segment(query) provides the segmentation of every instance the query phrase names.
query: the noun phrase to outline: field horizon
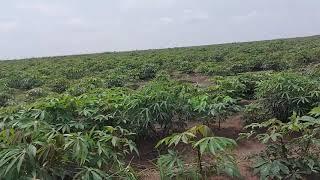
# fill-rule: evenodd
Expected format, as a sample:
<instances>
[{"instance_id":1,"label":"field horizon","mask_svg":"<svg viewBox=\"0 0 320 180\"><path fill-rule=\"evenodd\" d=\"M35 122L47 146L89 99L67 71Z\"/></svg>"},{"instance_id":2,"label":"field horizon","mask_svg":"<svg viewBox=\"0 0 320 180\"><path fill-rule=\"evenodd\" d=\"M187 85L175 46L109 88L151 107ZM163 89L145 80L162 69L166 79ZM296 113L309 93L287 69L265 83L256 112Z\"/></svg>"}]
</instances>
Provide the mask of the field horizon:
<instances>
[{"instance_id":1,"label":"field horizon","mask_svg":"<svg viewBox=\"0 0 320 180\"><path fill-rule=\"evenodd\" d=\"M179 46L162 48L158 48L152 49L154 48L146 49L135 49L129 50L109 51L94 52L90 53L91 52L85 53L66 54L47 56L38 56L30 57L18 58L14 58L0 59L0 61L13 61L28 60L37 59L52 58L56 58L70 56L85 56L89 55L110 54L115 54L135 52L153 51L157 51L175 49L194 48L198 48L212 46L217 46L233 44L242 44L249 43L264 42L278 40L291 40L303 38L312 38L319 37L320 35L320 34L313 34L315 35L300 36L288 37L278 38L264 39L258 40L233 42L215 43L205 44L190 46Z\"/></svg>"}]
</instances>

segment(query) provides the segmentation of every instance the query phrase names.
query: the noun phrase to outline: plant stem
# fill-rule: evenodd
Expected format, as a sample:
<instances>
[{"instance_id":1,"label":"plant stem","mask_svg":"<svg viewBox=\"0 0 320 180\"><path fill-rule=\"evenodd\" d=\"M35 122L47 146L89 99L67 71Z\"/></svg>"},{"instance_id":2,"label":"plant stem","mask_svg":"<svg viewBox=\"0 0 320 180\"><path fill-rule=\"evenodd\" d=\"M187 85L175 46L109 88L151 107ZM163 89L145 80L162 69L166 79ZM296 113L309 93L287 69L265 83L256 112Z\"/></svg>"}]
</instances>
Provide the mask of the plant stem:
<instances>
[{"instance_id":1,"label":"plant stem","mask_svg":"<svg viewBox=\"0 0 320 180\"><path fill-rule=\"evenodd\" d=\"M198 155L198 161L199 171L202 177L203 177L203 171L201 161L201 157L200 148L197 149Z\"/></svg>"},{"instance_id":2,"label":"plant stem","mask_svg":"<svg viewBox=\"0 0 320 180\"><path fill-rule=\"evenodd\" d=\"M287 150L285 146L285 143L284 143L282 138L280 138L281 145L283 157L284 157L288 160L287 154Z\"/></svg>"},{"instance_id":3,"label":"plant stem","mask_svg":"<svg viewBox=\"0 0 320 180\"><path fill-rule=\"evenodd\" d=\"M305 148L303 154L304 152L305 157L308 153L311 142L311 139L308 139L308 141Z\"/></svg>"}]
</instances>

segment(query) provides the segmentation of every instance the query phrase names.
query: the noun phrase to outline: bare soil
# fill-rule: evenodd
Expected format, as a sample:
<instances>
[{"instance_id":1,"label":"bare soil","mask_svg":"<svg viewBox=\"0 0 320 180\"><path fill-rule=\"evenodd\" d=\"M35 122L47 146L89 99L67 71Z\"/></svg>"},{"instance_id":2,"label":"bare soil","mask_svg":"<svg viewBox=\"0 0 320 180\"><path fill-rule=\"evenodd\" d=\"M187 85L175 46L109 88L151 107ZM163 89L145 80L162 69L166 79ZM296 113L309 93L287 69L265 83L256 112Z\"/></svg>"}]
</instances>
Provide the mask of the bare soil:
<instances>
[{"instance_id":1,"label":"bare soil","mask_svg":"<svg viewBox=\"0 0 320 180\"><path fill-rule=\"evenodd\" d=\"M209 77L202 74L196 73L193 73L189 74L172 74L173 78L181 82L184 82L193 84L199 87L207 87L213 84Z\"/></svg>"}]
</instances>

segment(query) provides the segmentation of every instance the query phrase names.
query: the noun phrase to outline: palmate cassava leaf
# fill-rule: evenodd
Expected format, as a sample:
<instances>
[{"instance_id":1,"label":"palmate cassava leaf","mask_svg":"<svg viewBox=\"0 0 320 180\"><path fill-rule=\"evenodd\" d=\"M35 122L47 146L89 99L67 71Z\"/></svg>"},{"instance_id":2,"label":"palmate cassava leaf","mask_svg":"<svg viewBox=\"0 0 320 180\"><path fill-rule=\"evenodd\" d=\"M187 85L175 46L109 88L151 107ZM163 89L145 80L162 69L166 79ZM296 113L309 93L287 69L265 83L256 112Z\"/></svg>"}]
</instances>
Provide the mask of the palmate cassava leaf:
<instances>
[{"instance_id":1,"label":"palmate cassava leaf","mask_svg":"<svg viewBox=\"0 0 320 180\"><path fill-rule=\"evenodd\" d=\"M90 146L88 141L84 138L81 133L76 133L78 134L70 134L67 139L66 143L64 147L65 150L70 149L72 149L73 155L74 157L81 165L84 164L87 159L87 154L88 156Z\"/></svg>"},{"instance_id":2,"label":"palmate cassava leaf","mask_svg":"<svg viewBox=\"0 0 320 180\"><path fill-rule=\"evenodd\" d=\"M172 179L189 179L200 180L200 174L193 168L186 164L184 160L183 161L183 156L179 155L179 153L175 151L169 150L168 149L168 153L160 156L157 160L157 166L160 172L160 178L161 180Z\"/></svg>"},{"instance_id":3,"label":"palmate cassava leaf","mask_svg":"<svg viewBox=\"0 0 320 180\"><path fill-rule=\"evenodd\" d=\"M76 174L74 178L76 179L89 180L107 180L112 179L112 176L103 171L99 169L88 167L85 166Z\"/></svg>"},{"instance_id":4,"label":"palmate cassava leaf","mask_svg":"<svg viewBox=\"0 0 320 180\"><path fill-rule=\"evenodd\" d=\"M216 155L217 153L226 151L235 148L237 144L236 143L234 140L228 138L222 137L205 137L194 143L193 146L194 148L198 148L200 149L200 153L203 154L204 152L208 152L212 154L212 155Z\"/></svg>"},{"instance_id":5,"label":"palmate cassava leaf","mask_svg":"<svg viewBox=\"0 0 320 180\"><path fill-rule=\"evenodd\" d=\"M184 144L188 144L198 135L202 135L200 136L204 137L212 135L212 131L211 130L208 126L199 124L193 127L186 131L181 133L177 133L167 137L161 140L157 143L156 147L158 147L162 144L164 144L168 146L169 147L173 145L175 145L175 146L181 142L186 143Z\"/></svg>"},{"instance_id":6,"label":"palmate cassava leaf","mask_svg":"<svg viewBox=\"0 0 320 180\"><path fill-rule=\"evenodd\" d=\"M253 163L254 173L255 173L260 175L260 179L278 178L282 178L289 174L291 172L285 163L285 162L278 160L271 160L271 161L267 159L259 157L259 158L256 159L254 165Z\"/></svg>"},{"instance_id":7,"label":"palmate cassava leaf","mask_svg":"<svg viewBox=\"0 0 320 180\"><path fill-rule=\"evenodd\" d=\"M310 112L310 114L316 117L320 116L320 106L318 107L313 108Z\"/></svg>"},{"instance_id":8,"label":"palmate cassava leaf","mask_svg":"<svg viewBox=\"0 0 320 180\"><path fill-rule=\"evenodd\" d=\"M222 172L230 176L231 177L241 177L241 175L235 159L234 156L227 154L222 153L222 154L217 157L218 161L217 166L217 171L219 175L220 173L221 172Z\"/></svg>"},{"instance_id":9,"label":"palmate cassava leaf","mask_svg":"<svg viewBox=\"0 0 320 180\"><path fill-rule=\"evenodd\" d=\"M177 145L180 143L184 143L188 145L191 145L194 150L198 151L198 156L197 160L198 168L198 172L203 176L202 160L202 156L207 153L216 159L211 167L216 171L225 173L230 176L235 177L240 177L239 171L232 155L229 155L227 151L231 150L235 148L237 144L234 140L228 138L222 137L208 136L213 134L210 128L204 125L198 125L193 127L186 131L181 133L177 133L160 140L156 146L157 147L163 144L169 147L173 145ZM181 167L173 167L176 162L169 150L169 155L160 156L158 159L158 164L160 172L162 179L175 178L182 177L186 178L186 175L192 172L189 168L183 168L187 170L183 174L183 176L177 174L177 171L182 171ZM197 175L192 177L199 179L200 176ZM183 167L187 165L182 165ZM196 175L192 173L191 174Z\"/></svg>"},{"instance_id":10,"label":"palmate cassava leaf","mask_svg":"<svg viewBox=\"0 0 320 180\"><path fill-rule=\"evenodd\" d=\"M193 127L188 130L187 131L187 132L191 132L192 134L197 135L197 133L201 133L199 134L203 137L211 136L213 134L211 129L208 126L200 124L201 125L197 125Z\"/></svg>"},{"instance_id":11,"label":"palmate cassava leaf","mask_svg":"<svg viewBox=\"0 0 320 180\"><path fill-rule=\"evenodd\" d=\"M284 137L282 136L283 135L274 131L272 131L272 132L268 134L268 133L261 134L257 135L257 138L264 144L271 142L269 141L275 142L280 138Z\"/></svg>"},{"instance_id":12,"label":"palmate cassava leaf","mask_svg":"<svg viewBox=\"0 0 320 180\"><path fill-rule=\"evenodd\" d=\"M319 146L320 124L317 118L309 116L305 116L299 117L296 112L289 118L289 122L284 123L277 120L271 120L260 123L264 131L253 130L256 138L258 138L262 143L266 144L265 151L259 154L255 160L254 166L254 172L258 174L261 179L301 179L306 176L319 174L320 170L320 164L316 164L319 160Z\"/></svg>"},{"instance_id":13,"label":"palmate cassava leaf","mask_svg":"<svg viewBox=\"0 0 320 180\"><path fill-rule=\"evenodd\" d=\"M196 137L193 133L189 132L185 132L178 134L174 134L159 141L155 147L158 147L163 144L167 145L169 147L173 145L175 145L175 146L182 142L186 144L188 144L192 139Z\"/></svg>"},{"instance_id":14,"label":"palmate cassava leaf","mask_svg":"<svg viewBox=\"0 0 320 180\"><path fill-rule=\"evenodd\" d=\"M34 161L36 156L36 148L34 145L30 144L29 145L12 147L7 149L0 152L0 169L2 169L0 172L0 177L6 177L8 173L13 174L15 174L15 176L18 176L21 171L22 171L21 168L24 163L30 165L29 169L30 168L34 167L35 163Z\"/></svg>"}]
</instances>

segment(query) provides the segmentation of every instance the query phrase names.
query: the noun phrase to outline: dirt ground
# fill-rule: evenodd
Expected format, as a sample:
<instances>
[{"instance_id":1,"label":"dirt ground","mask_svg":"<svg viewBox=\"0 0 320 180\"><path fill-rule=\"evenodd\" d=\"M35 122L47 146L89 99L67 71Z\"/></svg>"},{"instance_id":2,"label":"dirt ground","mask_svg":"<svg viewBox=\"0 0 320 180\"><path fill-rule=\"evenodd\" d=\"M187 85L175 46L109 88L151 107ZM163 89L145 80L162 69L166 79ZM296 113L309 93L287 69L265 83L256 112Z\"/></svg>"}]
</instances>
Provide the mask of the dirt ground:
<instances>
[{"instance_id":1,"label":"dirt ground","mask_svg":"<svg viewBox=\"0 0 320 180\"><path fill-rule=\"evenodd\" d=\"M159 153L154 148L156 142L148 141L144 141L138 143L140 154L140 158L136 158L132 161L132 165L138 170L139 174L143 180L159 180L159 173L156 168L155 164L155 160ZM264 145L261 144L255 140L243 140L238 142L238 147L234 151L238 164L239 169L241 174L245 180L258 180L259 178L253 174L251 167L251 162L249 157L260 152L264 149ZM234 115L229 118L225 121L221 123L221 128L219 131L217 127L213 127L215 135L236 139L238 135L242 130L243 126L242 115ZM196 156L195 152L190 151L186 151L186 153L184 156L191 160L195 158ZM225 180L230 178L223 176L215 176L209 179L216 180ZM197 124L194 122L192 122L187 125L190 127Z\"/></svg>"},{"instance_id":2,"label":"dirt ground","mask_svg":"<svg viewBox=\"0 0 320 180\"><path fill-rule=\"evenodd\" d=\"M213 84L209 77L201 74L196 73L186 74L177 74L173 73L172 75L174 79L179 80L177 81L184 82L194 84L195 86L202 87L207 87Z\"/></svg>"}]
</instances>

